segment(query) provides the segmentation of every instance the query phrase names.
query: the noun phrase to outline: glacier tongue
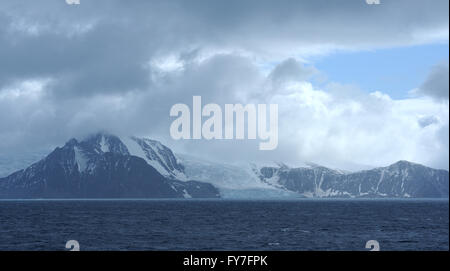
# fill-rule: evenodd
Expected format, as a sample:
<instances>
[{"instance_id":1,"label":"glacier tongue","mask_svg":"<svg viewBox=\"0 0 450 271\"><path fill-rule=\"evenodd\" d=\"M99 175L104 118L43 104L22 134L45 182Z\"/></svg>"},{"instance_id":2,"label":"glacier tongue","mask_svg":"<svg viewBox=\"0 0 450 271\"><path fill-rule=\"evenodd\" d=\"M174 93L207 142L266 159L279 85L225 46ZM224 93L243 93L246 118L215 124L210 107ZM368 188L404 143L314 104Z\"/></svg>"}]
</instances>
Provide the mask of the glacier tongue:
<instances>
[{"instance_id":1,"label":"glacier tongue","mask_svg":"<svg viewBox=\"0 0 450 271\"><path fill-rule=\"evenodd\" d=\"M177 157L182 165L184 166L186 175L190 179L211 183L213 185L218 188L223 198L244 199L257 199L280 198L285 198L300 197L299 194L285 189L281 187L276 187L263 182L257 177L249 164L241 165L234 165L219 163L208 161L195 157L183 154L176 154Z\"/></svg>"}]
</instances>

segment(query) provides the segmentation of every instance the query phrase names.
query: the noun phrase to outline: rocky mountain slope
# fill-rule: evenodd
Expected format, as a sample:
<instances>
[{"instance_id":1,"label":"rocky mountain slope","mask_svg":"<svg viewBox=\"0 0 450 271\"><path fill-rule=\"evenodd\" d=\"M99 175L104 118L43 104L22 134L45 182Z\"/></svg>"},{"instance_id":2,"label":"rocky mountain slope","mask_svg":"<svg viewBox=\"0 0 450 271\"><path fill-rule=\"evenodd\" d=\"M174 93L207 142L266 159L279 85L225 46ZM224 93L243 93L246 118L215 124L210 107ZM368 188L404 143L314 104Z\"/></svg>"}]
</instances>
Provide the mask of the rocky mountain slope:
<instances>
[{"instance_id":1,"label":"rocky mountain slope","mask_svg":"<svg viewBox=\"0 0 450 271\"><path fill-rule=\"evenodd\" d=\"M117 136L99 133L81 141L72 138L62 147L58 147L45 158L27 168L0 179L0 198L188 198L192 197L196 198L203 197L212 198L219 197L219 192L212 184L194 181L182 181L166 177L162 175L144 159L130 154L126 145Z\"/></svg>"},{"instance_id":2,"label":"rocky mountain slope","mask_svg":"<svg viewBox=\"0 0 450 271\"><path fill-rule=\"evenodd\" d=\"M400 161L387 167L376 168L369 170L354 172L344 172L320 166L315 166L295 168L291 168L283 166L254 168L254 172L258 176L260 180L270 185L296 192L306 197L383 197L396 198L400 197L407 198L411 197L418 198L448 198L449 192L449 175L448 171L429 168L422 165L404 161Z\"/></svg>"}]
</instances>

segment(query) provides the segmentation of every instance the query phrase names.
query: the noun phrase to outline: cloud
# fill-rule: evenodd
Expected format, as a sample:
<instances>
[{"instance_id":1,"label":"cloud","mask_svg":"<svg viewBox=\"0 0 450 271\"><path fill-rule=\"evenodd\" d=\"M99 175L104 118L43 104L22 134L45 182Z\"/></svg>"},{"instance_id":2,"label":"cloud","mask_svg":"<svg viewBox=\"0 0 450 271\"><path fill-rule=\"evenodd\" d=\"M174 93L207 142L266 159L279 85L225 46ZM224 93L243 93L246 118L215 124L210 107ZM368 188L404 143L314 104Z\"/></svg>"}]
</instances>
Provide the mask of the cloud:
<instances>
[{"instance_id":1,"label":"cloud","mask_svg":"<svg viewBox=\"0 0 450 271\"><path fill-rule=\"evenodd\" d=\"M440 123L439 122L439 119L435 116L423 116L418 118L418 122L421 127L424 128L431 125Z\"/></svg>"},{"instance_id":2,"label":"cloud","mask_svg":"<svg viewBox=\"0 0 450 271\"><path fill-rule=\"evenodd\" d=\"M288 162L294 165L300 161L312 161L341 168L355 169L363 165L381 166L389 164L401 159L405 159L441 168L448 168L448 133L444 132L448 124L448 105L425 97L419 97L397 100L379 91L368 94L356 87L335 83L326 85L326 89L321 89L304 80L291 80L291 69L285 69L285 64L293 61L288 59L277 66L266 77L249 58L227 55L219 55L207 60L184 68L184 72L173 72L171 80L162 80L167 83L160 86L161 90L170 90L171 97L176 97L169 101L157 100L167 104L166 109L177 101L192 105L192 95L201 95L204 103L213 102L221 104L238 102L245 103L275 103L279 105L279 145L276 151L265 153L258 151L257 142L245 140L241 141L174 141L167 135L169 120L161 124L162 140L181 152L194 153L202 156L229 162L240 160L248 161L271 160ZM273 76L275 70L280 74L276 77ZM281 82L274 85L274 80ZM162 116L167 112L161 112Z\"/></svg>"},{"instance_id":3,"label":"cloud","mask_svg":"<svg viewBox=\"0 0 450 271\"><path fill-rule=\"evenodd\" d=\"M415 94L420 94L429 96L439 100L449 100L449 64L448 60L438 64L433 67L425 81L420 87Z\"/></svg>"},{"instance_id":4,"label":"cloud","mask_svg":"<svg viewBox=\"0 0 450 271\"><path fill-rule=\"evenodd\" d=\"M275 82L298 81L305 81L309 79L313 76L319 74L318 70L310 66L306 67L300 62L293 58L290 58L277 65L270 74L271 79Z\"/></svg>"},{"instance_id":5,"label":"cloud","mask_svg":"<svg viewBox=\"0 0 450 271\"><path fill-rule=\"evenodd\" d=\"M61 144L70 137L83 135L97 130L104 129L120 134L132 134L149 136L159 139L179 152L185 152L222 161L284 161L295 165L300 161L311 161L341 168L354 169L355 164L381 166L403 159L443 168L448 168L448 133L444 132L448 124L448 106L433 99L415 98L396 100L381 92L367 93L344 85L330 84L325 91L308 82L287 80L282 84L274 84L272 73L265 76L249 58L218 54L200 62L184 64L182 68L157 74L157 83L151 92L130 92L126 94L100 95L93 97L79 97L56 102L46 97L45 88L47 81L31 82L13 86L10 91L2 90L3 95L0 99L0 122L5 129L1 132L0 149L5 150L9 147L21 144L28 148L50 143ZM220 140L186 140L176 141L170 138L169 127L173 119L169 117L170 107L176 103L184 103L192 107L192 95L201 95L203 104L214 102L222 106L226 103L275 103L279 105L279 147L274 151L265 153L258 150L258 142L253 140L232 141ZM257 95L264 89L266 95ZM280 66L273 69L280 72Z\"/></svg>"},{"instance_id":6,"label":"cloud","mask_svg":"<svg viewBox=\"0 0 450 271\"><path fill-rule=\"evenodd\" d=\"M368 5L362 0L331 2L322 0L316 1L241 1L235 0L223 2L198 1L136 1L132 3L120 1L89 1L77 6L66 5L64 1L52 0L19 4L15 0L1 2L0 23L0 40L2 47L0 58L4 64L0 69L0 81L3 85L15 80L25 80L38 77L51 77L55 79L53 91L56 96L85 95L94 95L98 93L134 91L152 87L147 63L167 54L178 55L194 50L220 52L242 52L260 61L280 61L290 57L299 59L318 54L322 55L337 50L359 50L427 43L439 41L448 41L448 0L435 0L432 6L421 0L385 1L381 6Z\"/></svg>"},{"instance_id":7,"label":"cloud","mask_svg":"<svg viewBox=\"0 0 450 271\"><path fill-rule=\"evenodd\" d=\"M275 95L271 101L279 104L280 112L280 146L290 151L285 153L272 154L279 159L295 154L296 156L291 162L300 161L311 161L340 168L354 169L354 163L378 166L389 164L401 158L443 168L448 168L448 133L442 133L448 125L448 106L427 98L418 98L399 100L395 100L380 92L372 93L368 95L363 93L350 97L321 90L308 83L298 83L287 87L291 91L283 95ZM417 124L417 119L427 115L429 124L424 127ZM430 120L434 121L431 126Z\"/></svg>"},{"instance_id":8,"label":"cloud","mask_svg":"<svg viewBox=\"0 0 450 271\"><path fill-rule=\"evenodd\" d=\"M448 41L448 0L434 0L433 5L421 0L383 1L381 5L366 5L364 0L342 1L255 1L83 1L80 5L70 6L59 0L37 1L6 0L0 4L0 153L11 153L43 146L62 145L65 140L99 130L108 130L114 133L143 135L157 138L177 150L225 161L248 160L275 160L287 162L310 161L347 168L356 163L383 165L402 159L406 159L448 169L448 105L427 96L445 98L442 67L435 68L420 89L424 95L402 100L393 99L381 91L368 94L354 86L330 82L323 86L317 86L313 79L321 73L307 60L311 57L347 50L363 50ZM260 153L257 141L174 141L169 137L170 107L176 103L192 104L192 95L201 95L204 103L278 103L280 112L279 145L277 151ZM447 63L447 97L448 101L448 67Z\"/></svg>"}]
</instances>

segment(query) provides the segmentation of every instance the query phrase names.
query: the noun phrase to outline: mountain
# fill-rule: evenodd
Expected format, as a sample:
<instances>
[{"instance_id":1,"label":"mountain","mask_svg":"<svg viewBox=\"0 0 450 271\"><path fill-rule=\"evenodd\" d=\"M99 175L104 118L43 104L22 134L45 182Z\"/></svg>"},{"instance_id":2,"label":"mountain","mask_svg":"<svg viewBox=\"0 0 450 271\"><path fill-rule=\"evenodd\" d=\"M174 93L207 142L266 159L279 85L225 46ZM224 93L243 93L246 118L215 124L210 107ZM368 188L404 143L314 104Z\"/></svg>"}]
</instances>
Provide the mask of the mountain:
<instances>
[{"instance_id":1,"label":"mountain","mask_svg":"<svg viewBox=\"0 0 450 271\"><path fill-rule=\"evenodd\" d=\"M171 149L157 141L146 138L130 137L119 137L105 133L98 133L80 141L73 139L67 142L63 147L57 148L43 159L0 180L0 198L188 198L217 197L241 199L296 198L303 197L332 198L449 198L449 171L434 169L406 161L400 161L390 166L352 172L333 169L311 163L296 167L288 166L282 163L258 164L226 164L181 154L174 154Z\"/></svg>"},{"instance_id":2,"label":"mountain","mask_svg":"<svg viewBox=\"0 0 450 271\"><path fill-rule=\"evenodd\" d=\"M404 161L400 161L387 167L374 168L374 169L355 172L346 172L315 165L307 167L291 168L286 166L253 168L254 173L263 182L273 186L286 189L300 194L306 197L349 197L353 198L362 197L417 198L448 198L449 194L449 172L444 170L436 170L422 165Z\"/></svg>"},{"instance_id":3,"label":"mountain","mask_svg":"<svg viewBox=\"0 0 450 271\"><path fill-rule=\"evenodd\" d=\"M81 141L72 138L62 147L58 147L46 157L25 169L16 172L0 180L0 198L191 198L215 198L220 196L218 190L211 184L195 181L182 181L163 176L143 158L132 155L121 139L113 135L99 133ZM137 138L133 138L136 142L140 142Z\"/></svg>"},{"instance_id":4,"label":"mountain","mask_svg":"<svg viewBox=\"0 0 450 271\"><path fill-rule=\"evenodd\" d=\"M387 167L377 168L352 172L333 169L311 163L304 164L300 167L291 167L281 163L275 163L259 165L255 164L233 165L218 163L193 157L188 155L177 154L177 159L184 169L184 174L189 178L211 183L219 189L223 198L296 198L300 197L331 198L448 198L449 192L449 173L445 170L436 170L422 165L404 161L400 161Z\"/></svg>"}]
</instances>

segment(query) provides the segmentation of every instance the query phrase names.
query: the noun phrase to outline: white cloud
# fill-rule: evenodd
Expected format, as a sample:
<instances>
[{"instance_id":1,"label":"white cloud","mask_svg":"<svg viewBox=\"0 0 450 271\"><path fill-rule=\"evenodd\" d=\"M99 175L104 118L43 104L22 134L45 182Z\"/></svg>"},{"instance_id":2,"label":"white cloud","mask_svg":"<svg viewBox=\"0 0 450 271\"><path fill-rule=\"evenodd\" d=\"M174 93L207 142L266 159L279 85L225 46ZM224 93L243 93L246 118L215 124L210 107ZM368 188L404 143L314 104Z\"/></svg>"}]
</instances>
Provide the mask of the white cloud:
<instances>
[{"instance_id":1,"label":"white cloud","mask_svg":"<svg viewBox=\"0 0 450 271\"><path fill-rule=\"evenodd\" d=\"M279 128L280 136L278 150L268 153L260 153L253 142L193 141L176 142L164 136L165 127L161 130L163 140L179 150L226 161L245 160L272 160L288 162L292 164L308 161L354 170L359 165L383 166L404 159L440 168L448 168L448 133L443 132L448 125L448 104L424 97L419 97L397 100L382 92L366 93L351 86L340 85L336 83L326 85L327 90L319 89L310 82L304 80L304 76L299 69L297 78L292 79L292 70L275 67L274 70L288 73L274 78L272 72L267 76L257 72L256 64L251 65L250 59L228 55L220 55L193 66L188 67L184 73L174 73L176 80L171 80L176 86L169 84L161 85L161 89L171 89L170 93L186 104L190 104L193 93L205 96L206 100L227 103L236 101L258 103L275 103L279 105ZM429 125L422 125L425 116L432 121ZM279 81L281 77L283 81L274 84L273 80ZM202 77L204 81L194 80ZM222 84L226 84L226 88L221 88Z\"/></svg>"},{"instance_id":2,"label":"white cloud","mask_svg":"<svg viewBox=\"0 0 450 271\"><path fill-rule=\"evenodd\" d=\"M26 80L19 82L17 82L2 89L0 89L0 100L9 100L9 102L13 102L17 99L37 99L42 97L45 93L45 88L51 83L52 79L32 79Z\"/></svg>"},{"instance_id":3,"label":"white cloud","mask_svg":"<svg viewBox=\"0 0 450 271\"><path fill-rule=\"evenodd\" d=\"M289 87L291 94L279 95L274 96L271 102L279 102L281 131L280 144L289 144L297 155L296 159L306 161L313 161L327 165L334 164L340 167L348 167L354 164L380 166L389 164L402 159L409 160L442 168L448 168L448 134L441 136L441 130L448 127L448 106L428 98L418 98L399 100L392 100L388 95L378 92L349 99L344 99L320 90L314 89L310 84L304 83ZM434 121L432 125L418 125L418 121L424 115L440 121Z\"/></svg>"}]
</instances>

